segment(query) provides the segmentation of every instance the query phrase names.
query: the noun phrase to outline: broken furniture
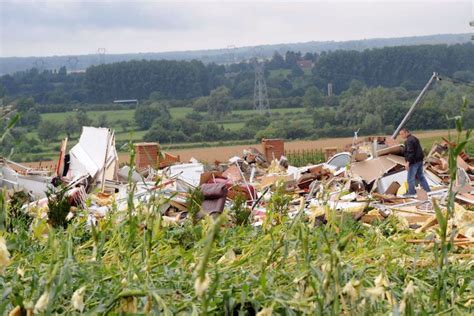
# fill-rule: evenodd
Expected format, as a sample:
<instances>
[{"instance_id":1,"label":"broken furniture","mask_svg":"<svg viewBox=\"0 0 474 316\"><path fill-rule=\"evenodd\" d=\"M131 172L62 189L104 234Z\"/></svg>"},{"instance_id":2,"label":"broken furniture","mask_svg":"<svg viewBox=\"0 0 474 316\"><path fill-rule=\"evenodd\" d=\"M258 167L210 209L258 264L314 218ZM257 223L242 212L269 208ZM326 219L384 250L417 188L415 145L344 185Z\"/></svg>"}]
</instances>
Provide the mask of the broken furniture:
<instances>
[{"instance_id":1,"label":"broken furniture","mask_svg":"<svg viewBox=\"0 0 474 316\"><path fill-rule=\"evenodd\" d=\"M219 214L223 212L228 192L227 188L224 183L214 183L212 184L206 183L202 184L200 188L204 197L204 200L201 206L201 210L198 215L198 218L202 218L206 215L212 215Z\"/></svg>"}]
</instances>

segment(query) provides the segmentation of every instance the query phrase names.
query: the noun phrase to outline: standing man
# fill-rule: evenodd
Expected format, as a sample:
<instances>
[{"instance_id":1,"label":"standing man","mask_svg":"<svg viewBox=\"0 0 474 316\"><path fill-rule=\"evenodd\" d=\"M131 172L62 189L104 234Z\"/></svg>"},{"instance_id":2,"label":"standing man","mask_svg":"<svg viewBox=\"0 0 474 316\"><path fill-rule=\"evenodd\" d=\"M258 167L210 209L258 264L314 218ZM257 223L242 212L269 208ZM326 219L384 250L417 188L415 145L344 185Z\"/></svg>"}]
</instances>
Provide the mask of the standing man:
<instances>
[{"instance_id":1,"label":"standing man","mask_svg":"<svg viewBox=\"0 0 474 316\"><path fill-rule=\"evenodd\" d=\"M415 186L415 182L417 178L423 189L427 192L431 191L423 172L423 161L424 155L419 140L409 132L409 130L405 128L400 129L400 135L405 141L404 155L406 163L406 168L408 171L407 182L408 180L408 195L416 195Z\"/></svg>"}]
</instances>

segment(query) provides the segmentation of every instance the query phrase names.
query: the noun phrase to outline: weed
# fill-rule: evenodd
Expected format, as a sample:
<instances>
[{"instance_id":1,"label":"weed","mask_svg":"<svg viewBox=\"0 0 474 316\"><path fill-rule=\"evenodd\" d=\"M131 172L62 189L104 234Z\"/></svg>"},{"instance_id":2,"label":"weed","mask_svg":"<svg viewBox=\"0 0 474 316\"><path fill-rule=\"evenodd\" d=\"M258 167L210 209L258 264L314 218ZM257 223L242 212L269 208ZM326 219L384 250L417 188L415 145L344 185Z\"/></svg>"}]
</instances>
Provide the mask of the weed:
<instances>
[{"instance_id":1,"label":"weed","mask_svg":"<svg viewBox=\"0 0 474 316\"><path fill-rule=\"evenodd\" d=\"M188 216L191 220L194 226L198 221L198 214L201 210L201 206L204 200L204 196L200 188L196 187L197 188L191 189L189 190L188 195L186 200L186 204L188 209Z\"/></svg>"},{"instance_id":2,"label":"weed","mask_svg":"<svg viewBox=\"0 0 474 316\"><path fill-rule=\"evenodd\" d=\"M48 201L48 215L49 223L55 228L60 228L58 227L66 228L68 223L67 216L69 214L71 207L67 197L67 191L64 187L60 187L56 189L50 188L49 187L46 193Z\"/></svg>"},{"instance_id":3,"label":"weed","mask_svg":"<svg viewBox=\"0 0 474 316\"><path fill-rule=\"evenodd\" d=\"M22 206L29 202L28 194L23 191L14 192L9 202L8 222L8 230L13 233L14 228L21 230L28 230L29 227L33 219L31 215L24 209L22 209Z\"/></svg>"},{"instance_id":4,"label":"weed","mask_svg":"<svg viewBox=\"0 0 474 316\"><path fill-rule=\"evenodd\" d=\"M250 210L247 206L246 196L242 194L238 194L234 199L231 211L235 219L236 225L240 225L240 226L249 224L251 211Z\"/></svg>"}]
</instances>

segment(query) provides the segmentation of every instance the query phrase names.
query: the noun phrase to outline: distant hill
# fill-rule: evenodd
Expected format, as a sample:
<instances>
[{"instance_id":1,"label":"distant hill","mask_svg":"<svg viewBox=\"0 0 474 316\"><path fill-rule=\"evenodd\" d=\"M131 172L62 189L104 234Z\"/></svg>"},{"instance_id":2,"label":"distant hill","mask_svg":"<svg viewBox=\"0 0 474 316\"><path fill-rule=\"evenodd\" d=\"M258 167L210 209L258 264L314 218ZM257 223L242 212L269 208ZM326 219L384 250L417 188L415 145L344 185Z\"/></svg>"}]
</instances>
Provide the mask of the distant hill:
<instances>
[{"instance_id":1,"label":"distant hill","mask_svg":"<svg viewBox=\"0 0 474 316\"><path fill-rule=\"evenodd\" d=\"M445 44L449 45L471 42L471 34L465 33L463 34L443 34L423 36L392 38L382 38L346 41L316 41L296 43L265 45L254 47L227 48L222 49L166 52L133 53L127 54L106 54L102 55L96 54L83 55L36 57L8 57L0 58L0 75L12 73L29 69L35 67L40 70L49 69L58 69L64 65L69 71L81 71L93 65L134 60L157 60L161 59L174 60L189 60L196 59L206 63L228 64L247 60L255 55L257 50L260 57L269 58L276 52L283 54L287 51L314 52L341 50L354 50L361 51L366 49L393 46L429 44Z\"/></svg>"}]
</instances>

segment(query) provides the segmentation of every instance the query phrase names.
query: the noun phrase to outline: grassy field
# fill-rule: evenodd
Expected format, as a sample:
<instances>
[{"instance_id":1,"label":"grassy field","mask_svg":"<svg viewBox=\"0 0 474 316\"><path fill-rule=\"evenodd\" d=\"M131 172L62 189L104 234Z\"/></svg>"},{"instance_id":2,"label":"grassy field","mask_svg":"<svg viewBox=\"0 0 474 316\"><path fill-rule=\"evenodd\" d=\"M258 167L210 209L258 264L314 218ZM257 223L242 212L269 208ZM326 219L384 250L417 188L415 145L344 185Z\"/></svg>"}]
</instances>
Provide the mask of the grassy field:
<instances>
[{"instance_id":1,"label":"grassy field","mask_svg":"<svg viewBox=\"0 0 474 316\"><path fill-rule=\"evenodd\" d=\"M113 128L121 128L117 124L117 120L129 120L134 126L134 110L117 110L115 111L91 111L87 112L88 116L94 121L101 115L106 115L107 119ZM42 120L49 121L54 121L58 123L63 123L70 117L74 117L75 113L73 110L68 112L58 113L47 113L41 114ZM170 113L173 118L184 118L188 114L192 112L192 108L188 107L177 107L175 108L170 108ZM270 113L278 113L282 114L295 113L304 113L304 108L283 108L281 109L271 109ZM247 116L255 115L255 110L237 110L232 112L232 114Z\"/></svg>"},{"instance_id":2,"label":"grassy field","mask_svg":"<svg viewBox=\"0 0 474 316\"><path fill-rule=\"evenodd\" d=\"M96 124L100 116L104 115L106 116L109 127L115 130L116 140L119 144L130 140L134 142L137 142L142 140L147 131L139 131L134 119L134 110L114 110L112 111L91 111L87 112L89 118ZM245 121L257 113L253 110L237 110L232 112L229 116L223 119L222 122L218 124L231 131L236 131L244 127ZM59 139L66 137L66 133L59 133L56 141L49 144L41 144L41 152L32 153L28 154L28 160L33 161L42 160L56 157L60 143ZM60 113L45 113L41 115L43 121L53 121L60 124L65 124L67 120L75 117L76 112L71 111ZM272 114L286 115L294 121L299 119L300 114L305 112L303 108L283 108L281 109L271 109ZM170 109L171 116L175 119L180 118L184 118L187 114L192 112L192 108L188 107L176 107ZM119 121L129 121L129 125L125 132ZM25 136L30 137L37 137L37 132L30 132Z\"/></svg>"},{"instance_id":3,"label":"grassy field","mask_svg":"<svg viewBox=\"0 0 474 316\"><path fill-rule=\"evenodd\" d=\"M102 115L106 115L109 122L115 122L118 120L133 120L134 110L117 110L115 111L93 111L87 112L88 116L93 120L97 118ZM43 120L49 121L53 121L61 123L65 122L68 117L74 117L76 112L72 111L67 112L57 113L47 113L41 114Z\"/></svg>"},{"instance_id":4,"label":"grassy field","mask_svg":"<svg viewBox=\"0 0 474 316\"><path fill-rule=\"evenodd\" d=\"M270 70L269 79L272 79L280 77L286 77L291 74L291 70L289 69L278 69L276 70Z\"/></svg>"},{"instance_id":5,"label":"grassy field","mask_svg":"<svg viewBox=\"0 0 474 316\"><path fill-rule=\"evenodd\" d=\"M244 127L245 125L245 123L243 122L234 122L230 123L226 123L221 125L225 126L223 127L232 131L235 131L240 129Z\"/></svg>"},{"instance_id":6,"label":"grassy field","mask_svg":"<svg viewBox=\"0 0 474 316\"><path fill-rule=\"evenodd\" d=\"M147 131L138 131L137 127L134 123L134 110L120 110L116 111L92 111L87 114L96 123L100 115L106 115L109 127L114 128L119 151L123 151L122 144L128 141L138 142L142 140ZM245 121L256 114L254 110L238 110L232 112L230 115L216 123L231 131L237 131L245 126ZM281 109L272 109L271 113L281 117L284 116L287 121L300 126L309 126L312 118L305 115L305 108L283 108ZM42 144L40 152L30 153L27 156L27 161L33 161L55 159L59 149L60 139L67 136L63 133L58 135L58 141L52 142L48 144ZM188 153L188 151L183 149L183 158L187 159L200 151L195 148L202 147L210 148L205 143L185 144L180 144L164 145L163 148L180 148L189 147L193 153ZM42 119L46 121L54 121L60 123L65 123L67 119L74 116L76 112L66 112L64 113L50 113L42 114ZM228 154L228 150L221 150L217 152L204 149L205 152L198 154L200 159L213 159L214 154L218 160L225 159L224 154ZM170 111L173 118L182 118L193 110L190 108L171 108ZM430 147L435 140L439 140L439 132L434 137L426 136L422 138L423 147ZM209 143L210 146L218 147L237 143L234 141L224 142ZM119 123L119 120L127 120L131 123L125 132ZM36 132L31 132L26 135L29 137L37 137ZM240 140L239 144L243 142L251 144L253 140ZM468 148L472 151L474 146L470 145ZM238 152L240 153L242 149L239 147ZM234 155L234 149L230 149ZM447 132L442 134L446 136Z\"/></svg>"}]
</instances>

